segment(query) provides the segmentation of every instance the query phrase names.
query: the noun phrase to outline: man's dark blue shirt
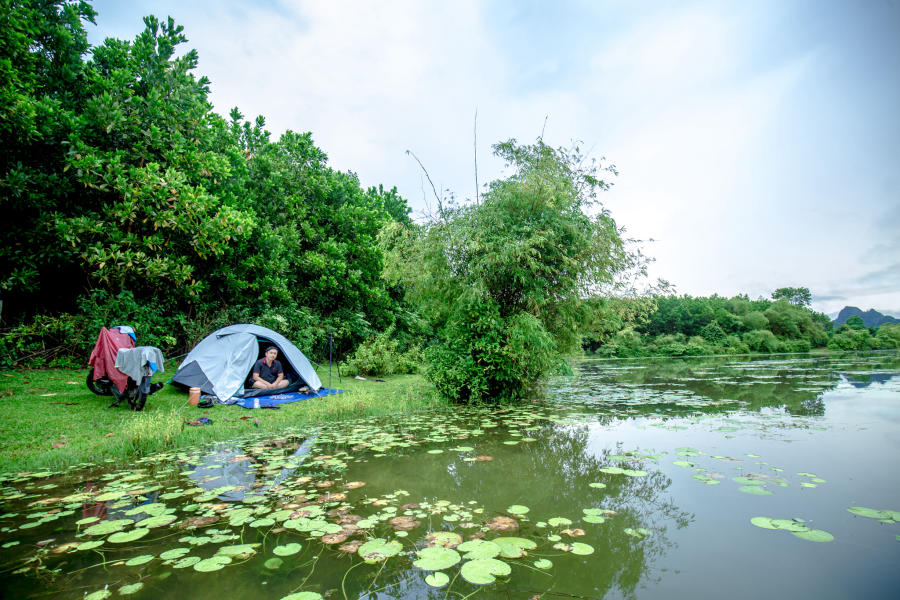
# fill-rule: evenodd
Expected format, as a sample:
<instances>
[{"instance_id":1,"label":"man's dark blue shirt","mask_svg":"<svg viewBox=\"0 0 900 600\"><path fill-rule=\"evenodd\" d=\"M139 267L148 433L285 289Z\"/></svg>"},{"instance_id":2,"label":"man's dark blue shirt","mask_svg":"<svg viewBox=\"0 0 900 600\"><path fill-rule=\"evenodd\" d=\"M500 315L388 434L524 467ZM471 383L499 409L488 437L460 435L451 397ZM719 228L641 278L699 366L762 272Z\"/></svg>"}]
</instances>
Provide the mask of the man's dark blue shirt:
<instances>
[{"instance_id":1,"label":"man's dark blue shirt","mask_svg":"<svg viewBox=\"0 0 900 600\"><path fill-rule=\"evenodd\" d=\"M254 365L252 372L259 374L261 378L269 383L273 383L277 378L278 374L283 373L282 365L278 360L274 360L271 367L267 365L264 358L260 358Z\"/></svg>"}]
</instances>

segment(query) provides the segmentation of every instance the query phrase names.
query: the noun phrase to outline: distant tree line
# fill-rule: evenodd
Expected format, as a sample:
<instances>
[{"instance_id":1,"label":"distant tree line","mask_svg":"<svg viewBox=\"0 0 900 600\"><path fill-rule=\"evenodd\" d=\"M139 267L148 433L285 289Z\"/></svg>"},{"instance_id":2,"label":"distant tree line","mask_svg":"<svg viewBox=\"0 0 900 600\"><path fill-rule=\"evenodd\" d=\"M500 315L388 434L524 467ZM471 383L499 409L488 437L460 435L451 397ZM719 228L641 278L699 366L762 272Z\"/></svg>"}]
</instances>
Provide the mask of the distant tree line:
<instances>
[{"instance_id":1,"label":"distant tree line","mask_svg":"<svg viewBox=\"0 0 900 600\"><path fill-rule=\"evenodd\" d=\"M834 329L829 318L810 309L811 295L807 288L781 288L772 293L772 299L751 300L745 295L731 297L658 296L636 300L597 300L597 311L609 313L601 324L585 332L585 350L597 355L615 357L665 356L690 356L724 354L807 352L813 349L852 350L890 349L900 347L900 327L892 325L869 329L863 326L860 318ZM615 315L622 312L621 305L640 303L625 319L616 319ZM610 310L610 304L621 306L616 310Z\"/></svg>"}]
</instances>

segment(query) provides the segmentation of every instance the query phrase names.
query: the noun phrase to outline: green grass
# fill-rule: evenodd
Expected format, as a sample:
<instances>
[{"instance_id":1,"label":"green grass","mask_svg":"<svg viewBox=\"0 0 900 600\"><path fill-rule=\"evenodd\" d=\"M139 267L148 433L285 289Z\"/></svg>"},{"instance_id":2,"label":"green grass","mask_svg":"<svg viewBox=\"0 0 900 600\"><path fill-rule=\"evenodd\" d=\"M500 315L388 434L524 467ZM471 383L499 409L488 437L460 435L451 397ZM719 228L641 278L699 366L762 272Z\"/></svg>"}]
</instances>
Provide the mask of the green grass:
<instances>
[{"instance_id":1,"label":"green grass","mask_svg":"<svg viewBox=\"0 0 900 600\"><path fill-rule=\"evenodd\" d=\"M187 393L169 385L149 398L143 412L135 413L129 410L125 401L119 407L107 408L114 398L95 395L85 386L86 370L17 370L0 370L0 473L48 469L57 470L80 464L109 459L125 462L130 458L160 451L233 439L251 433L281 433L289 429L297 431L323 423L352 419L412 413L443 405L432 387L421 376L410 375L385 377L386 382L322 377L326 386L347 390L345 393L283 405L277 410L248 410L235 406L216 406L210 409L200 409L189 405ZM188 426L183 423L206 415L214 421L211 425ZM171 372L157 375L155 380L167 382Z\"/></svg>"}]
</instances>

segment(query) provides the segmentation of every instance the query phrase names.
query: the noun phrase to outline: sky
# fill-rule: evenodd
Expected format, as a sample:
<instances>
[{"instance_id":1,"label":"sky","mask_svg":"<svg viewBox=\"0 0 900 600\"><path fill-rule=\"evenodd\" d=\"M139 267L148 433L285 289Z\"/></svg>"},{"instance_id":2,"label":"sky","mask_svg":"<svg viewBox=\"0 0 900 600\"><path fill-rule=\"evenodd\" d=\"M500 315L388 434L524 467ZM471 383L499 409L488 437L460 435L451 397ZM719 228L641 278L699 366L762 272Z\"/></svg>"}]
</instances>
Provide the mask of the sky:
<instances>
[{"instance_id":1,"label":"sky","mask_svg":"<svg viewBox=\"0 0 900 600\"><path fill-rule=\"evenodd\" d=\"M655 259L649 274L671 282L678 294L767 297L778 287L809 287L815 310L834 314L846 304L900 316L900 34L900 0L833 1L819 0L640 2L610 0L538 2L531 0L485 1L204 0L94 0L98 24L87 26L92 45L111 37L131 40L143 29L142 16L174 17L199 55L198 73L211 79L211 103L224 116L235 106L250 119L262 114L274 138L287 130L311 133L334 169L356 172L363 186L396 187L417 213L435 202L416 155L442 193L464 201L476 197L476 172L480 185L504 175L503 164L492 155L491 145L512 138L530 144L540 136L551 146L568 146L575 142L620 172L601 199L627 237L642 240L643 251Z\"/></svg>"}]
</instances>

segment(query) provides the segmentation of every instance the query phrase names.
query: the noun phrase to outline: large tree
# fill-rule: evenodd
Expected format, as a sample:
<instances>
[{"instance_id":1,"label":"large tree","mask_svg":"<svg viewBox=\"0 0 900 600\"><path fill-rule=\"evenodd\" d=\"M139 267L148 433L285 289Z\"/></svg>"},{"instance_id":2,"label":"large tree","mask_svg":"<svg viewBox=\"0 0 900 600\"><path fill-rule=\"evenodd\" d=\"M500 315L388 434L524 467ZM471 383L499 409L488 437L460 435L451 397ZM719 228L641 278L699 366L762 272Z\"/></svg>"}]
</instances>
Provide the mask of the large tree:
<instances>
[{"instance_id":1,"label":"large tree","mask_svg":"<svg viewBox=\"0 0 900 600\"><path fill-rule=\"evenodd\" d=\"M599 286L609 283L629 262L618 227L596 198L609 184L600 177L602 165L586 163L579 150L554 149L540 140L531 145L518 145L514 139L494 146L494 151L513 171L509 177L492 182L478 203L441 209L435 219L420 228L402 230L398 227L382 239L392 252L390 276L403 282L410 296L433 321L440 338L427 352L427 374L441 392L454 399L468 401L496 401L521 397L531 392L543 377L563 363L563 355L580 347L579 329L584 319L585 300Z\"/></svg>"}]
</instances>

